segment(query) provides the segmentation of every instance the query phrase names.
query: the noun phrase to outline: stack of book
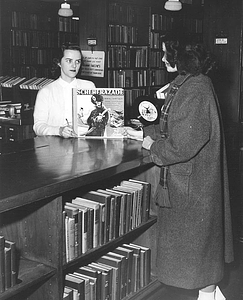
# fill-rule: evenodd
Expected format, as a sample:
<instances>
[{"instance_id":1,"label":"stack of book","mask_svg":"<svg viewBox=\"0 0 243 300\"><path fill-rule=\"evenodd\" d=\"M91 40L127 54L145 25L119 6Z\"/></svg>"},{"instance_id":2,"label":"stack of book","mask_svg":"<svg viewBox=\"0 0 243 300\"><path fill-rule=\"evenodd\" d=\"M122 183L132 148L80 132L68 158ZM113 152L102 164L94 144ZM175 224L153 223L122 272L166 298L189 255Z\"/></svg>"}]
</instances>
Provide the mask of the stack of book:
<instances>
[{"instance_id":1,"label":"stack of book","mask_svg":"<svg viewBox=\"0 0 243 300\"><path fill-rule=\"evenodd\" d=\"M51 79L43 77L39 78L35 77L32 78L25 81L20 84L20 88L23 89L39 90L40 89L46 85L54 81Z\"/></svg>"},{"instance_id":2,"label":"stack of book","mask_svg":"<svg viewBox=\"0 0 243 300\"><path fill-rule=\"evenodd\" d=\"M25 77L14 76L14 77L5 76L1 76L0 78L0 82L1 86L9 88L13 88L11 87L16 86L18 85L25 80ZM9 78L5 80L4 78Z\"/></svg>"},{"instance_id":3,"label":"stack of book","mask_svg":"<svg viewBox=\"0 0 243 300\"><path fill-rule=\"evenodd\" d=\"M63 299L100 300L118 300L123 299L129 295L138 291L150 283L151 279L151 250L150 248L131 243L129 244L123 244L112 251L109 252L102 256L97 260L85 266L78 268L75 272L66 274L65 279L65 283Z\"/></svg>"},{"instance_id":4,"label":"stack of book","mask_svg":"<svg viewBox=\"0 0 243 300\"><path fill-rule=\"evenodd\" d=\"M17 275L16 256L16 246L15 242L10 241L6 239L5 238L4 236L0 236L0 292L3 292L8 289L16 285L17 279Z\"/></svg>"},{"instance_id":5,"label":"stack of book","mask_svg":"<svg viewBox=\"0 0 243 300\"><path fill-rule=\"evenodd\" d=\"M120 184L109 189L100 189L89 192L74 199L70 202L66 202L63 210L64 254L64 262L68 262L78 257L91 249L98 247L129 232L148 220L149 216L150 204L151 184L147 182L130 179L120 182Z\"/></svg>"},{"instance_id":6,"label":"stack of book","mask_svg":"<svg viewBox=\"0 0 243 300\"><path fill-rule=\"evenodd\" d=\"M24 78L26 77L10 76L0 76L0 85L1 87L14 88L12 87L17 86L21 89L25 89L38 90L50 83L53 82L53 79L51 79L43 77L39 78L35 77L28 79Z\"/></svg>"}]
</instances>

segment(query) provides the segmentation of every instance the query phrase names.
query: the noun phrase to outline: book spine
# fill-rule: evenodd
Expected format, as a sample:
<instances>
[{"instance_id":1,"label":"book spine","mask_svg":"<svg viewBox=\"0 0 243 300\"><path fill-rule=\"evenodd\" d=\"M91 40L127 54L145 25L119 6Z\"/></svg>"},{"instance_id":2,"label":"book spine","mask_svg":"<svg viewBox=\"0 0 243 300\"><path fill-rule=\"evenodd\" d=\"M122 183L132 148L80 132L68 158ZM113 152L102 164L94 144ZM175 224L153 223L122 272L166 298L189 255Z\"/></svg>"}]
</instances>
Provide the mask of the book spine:
<instances>
[{"instance_id":1,"label":"book spine","mask_svg":"<svg viewBox=\"0 0 243 300\"><path fill-rule=\"evenodd\" d=\"M5 290L5 250L4 252L5 244L5 240L4 236L0 236L0 292L4 292Z\"/></svg>"}]
</instances>

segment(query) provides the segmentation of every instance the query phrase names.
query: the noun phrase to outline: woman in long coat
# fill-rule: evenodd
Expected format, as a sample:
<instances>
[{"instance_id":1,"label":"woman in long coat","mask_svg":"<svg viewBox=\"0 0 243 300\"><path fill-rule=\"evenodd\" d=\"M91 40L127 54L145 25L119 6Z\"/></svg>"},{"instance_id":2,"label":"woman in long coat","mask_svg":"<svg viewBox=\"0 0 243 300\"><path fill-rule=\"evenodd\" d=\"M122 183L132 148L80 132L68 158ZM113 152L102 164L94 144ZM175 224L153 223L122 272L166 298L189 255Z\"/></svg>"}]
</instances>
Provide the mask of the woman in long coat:
<instances>
[{"instance_id":1,"label":"woman in long coat","mask_svg":"<svg viewBox=\"0 0 243 300\"><path fill-rule=\"evenodd\" d=\"M144 134L143 147L150 151L153 161L161 167L160 182L157 189L156 200L158 207L158 244L157 255L158 277L161 282L168 285L186 289L199 289L199 299L225 299L217 285L223 278L225 262L232 262L233 256L231 218L224 139L219 106L211 81L208 76L204 75L211 66L206 52L198 45L193 46L177 39L165 38L163 44L164 55L163 60L169 72L177 71L179 74L170 85L161 114L160 124L144 128Z\"/></svg>"}]
</instances>

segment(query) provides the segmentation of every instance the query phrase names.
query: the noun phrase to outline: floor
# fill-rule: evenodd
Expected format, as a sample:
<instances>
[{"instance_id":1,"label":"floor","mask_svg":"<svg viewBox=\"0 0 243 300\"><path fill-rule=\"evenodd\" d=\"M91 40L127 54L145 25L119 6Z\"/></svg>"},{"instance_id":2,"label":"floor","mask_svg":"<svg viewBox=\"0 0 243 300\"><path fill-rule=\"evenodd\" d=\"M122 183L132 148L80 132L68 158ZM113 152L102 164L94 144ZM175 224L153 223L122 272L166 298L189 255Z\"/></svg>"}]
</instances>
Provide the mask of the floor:
<instances>
[{"instance_id":1,"label":"floor","mask_svg":"<svg viewBox=\"0 0 243 300\"><path fill-rule=\"evenodd\" d=\"M219 284L220 288L227 300L243 300L243 200L243 147L237 143L236 147L230 148L228 155L229 167L230 189L231 193L232 215L234 238L234 245L235 259L233 263L226 265L224 280ZM155 288L154 292L149 295L147 295L146 300L197 300L198 291L189 291L160 285Z\"/></svg>"},{"instance_id":2,"label":"floor","mask_svg":"<svg viewBox=\"0 0 243 300\"><path fill-rule=\"evenodd\" d=\"M243 243L235 240L235 262L226 266L225 276L220 284L220 288L227 300L243 300ZM156 288L156 289L153 293L146 297L146 300L197 300L198 291L189 291L181 289L174 288L161 285L161 286Z\"/></svg>"}]
</instances>

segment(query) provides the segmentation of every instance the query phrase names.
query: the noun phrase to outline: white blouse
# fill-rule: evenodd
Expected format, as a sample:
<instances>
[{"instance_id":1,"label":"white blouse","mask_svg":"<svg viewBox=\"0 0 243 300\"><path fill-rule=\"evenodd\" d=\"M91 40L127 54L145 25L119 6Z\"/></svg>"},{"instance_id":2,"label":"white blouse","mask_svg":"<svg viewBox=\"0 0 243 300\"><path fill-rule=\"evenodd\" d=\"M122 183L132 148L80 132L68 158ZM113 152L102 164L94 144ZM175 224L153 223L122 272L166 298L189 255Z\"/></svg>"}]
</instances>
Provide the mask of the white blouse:
<instances>
[{"instance_id":1,"label":"white blouse","mask_svg":"<svg viewBox=\"0 0 243 300\"><path fill-rule=\"evenodd\" d=\"M77 79L76 78L69 84L60 77L58 79L48 85L44 87L38 92L35 104L34 113L34 124L33 128L37 136L44 135L59 135L59 127L67 125L67 119L71 124L72 120L72 88L85 89L92 89L96 87L92 81Z\"/></svg>"}]
</instances>

